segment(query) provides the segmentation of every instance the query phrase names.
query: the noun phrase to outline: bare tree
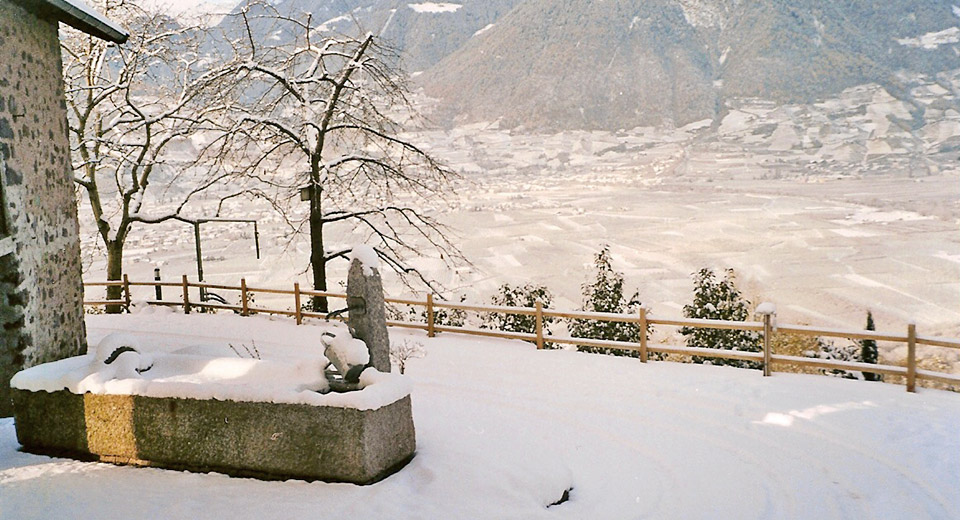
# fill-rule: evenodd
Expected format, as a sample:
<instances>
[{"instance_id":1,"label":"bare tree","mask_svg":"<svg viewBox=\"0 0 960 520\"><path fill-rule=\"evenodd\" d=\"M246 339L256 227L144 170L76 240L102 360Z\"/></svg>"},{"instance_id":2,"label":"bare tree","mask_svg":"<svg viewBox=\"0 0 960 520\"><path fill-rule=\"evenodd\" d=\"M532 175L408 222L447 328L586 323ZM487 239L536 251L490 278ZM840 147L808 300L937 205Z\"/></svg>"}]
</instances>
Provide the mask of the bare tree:
<instances>
[{"instance_id":1,"label":"bare tree","mask_svg":"<svg viewBox=\"0 0 960 520\"><path fill-rule=\"evenodd\" d=\"M61 40L70 136L76 182L90 207L100 240L106 252L108 280L121 280L124 244L131 229L136 223L155 223L179 217L193 198L227 178L230 174L215 162L200 167L195 161L202 151L193 150L188 138L197 132L214 126L211 116L223 111L233 68L212 59L208 51L201 52L205 32L195 27L185 28L169 17L122 0L96 5L107 16L127 26L132 34L126 45L117 46L75 31L68 31ZM120 298L120 287L109 287L107 299ZM148 190L159 177L162 189ZM108 306L108 312L119 312L118 306ZM144 211L153 204L156 215Z\"/></svg>"},{"instance_id":2,"label":"bare tree","mask_svg":"<svg viewBox=\"0 0 960 520\"><path fill-rule=\"evenodd\" d=\"M282 16L269 4L251 4L234 16L240 35L231 41L239 63L240 81L248 95L235 114L235 130L229 137L232 148L248 158L247 173L261 182L275 207L282 211L295 232L308 225L310 240L310 260L314 290L326 291L328 262L348 256L349 247L329 248L324 229L333 224L346 225L365 231L378 256L408 283L415 280L433 288L433 282L408 265L406 258L419 254L418 247L434 247L446 261L462 261L462 255L449 239L445 227L416 205L430 205L440 200L454 174L422 149L402 136L400 119L414 113L402 75L389 64L396 62L394 54L369 34L358 37L331 34L322 26L314 26L309 14L300 19ZM296 203L301 196L310 203L308 213L297 212ZM314 310L327 311L326 298L314 298ZM278 174L290 170L294 175Z\"/></svg>"}]
</instances>

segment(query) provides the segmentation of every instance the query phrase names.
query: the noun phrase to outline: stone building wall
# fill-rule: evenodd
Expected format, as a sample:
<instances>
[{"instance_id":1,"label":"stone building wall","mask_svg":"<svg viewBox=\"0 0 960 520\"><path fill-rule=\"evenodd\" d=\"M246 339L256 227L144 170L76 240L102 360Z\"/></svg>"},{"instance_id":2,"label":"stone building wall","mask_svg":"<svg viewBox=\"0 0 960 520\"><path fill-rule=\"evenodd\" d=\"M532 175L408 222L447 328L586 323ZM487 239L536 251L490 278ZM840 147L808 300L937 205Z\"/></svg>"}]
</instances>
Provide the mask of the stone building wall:
<instances>
[{"instance_id":1,"label":"stone building wall","mask_svg":"<svg viewBox=\"0 0 960 520\"><path fill-rule=\"evenodd\" d=\"M79 233L70 158L57 22L38 18L8 0L0 0L0 178L6 227L14 242L14 253L0 257L0 417L11 415L9 379L22 368L83 353L87 350L83 317Z\"/></svg>"}]
</instances>

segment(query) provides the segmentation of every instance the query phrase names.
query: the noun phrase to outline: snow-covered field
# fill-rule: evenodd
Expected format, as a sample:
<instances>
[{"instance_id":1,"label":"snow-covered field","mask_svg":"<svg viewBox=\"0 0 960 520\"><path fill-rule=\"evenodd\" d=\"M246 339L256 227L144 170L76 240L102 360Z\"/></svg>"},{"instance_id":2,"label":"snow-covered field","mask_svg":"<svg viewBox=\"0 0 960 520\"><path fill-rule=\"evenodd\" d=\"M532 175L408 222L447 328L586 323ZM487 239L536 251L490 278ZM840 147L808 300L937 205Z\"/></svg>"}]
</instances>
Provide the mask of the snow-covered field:
<instances>
[{"instance_id":1,"label":"snow-covered field","mask_svg":"<svg viewBox=\"0 0 960 520\"><path fill-rule=\"evenodd\" d=\"M755 181L751 179L670 179L648 187L644 182L656 176L612 171L601 174L503 175L483 178L461 191L462 203L439 214L457 233L456 241L474 265L453 272L434 257L415 259L412 263L450 288L446 296L484 304L502 283L546 285L554 295L556 308L577 309L580 305L580 286L592 276L592 260L603 244L610 244L615 269L624 273L628 291L639 290L640 300L662 316L679 316L694 292L690 274L704 267L736 269L740 288L751 302L773 301L783 322L856 329L864 326L867 309L872 310L880 330L903 331L909 321L916 321L921 334L960 336L960 206L960 174L942 174L915 180L899 177L834 179L806 183L795 180ZM266 212L260 214L262 260L255 259L252 226L236 224L210 224L203 229L204 269L207 281L237 285L242 276L253 286L291 289L295 280L307 287L308 248L303 239L287 244L282 227ZM157 265L168 281L196 273L192 230L180 223L139 229L131 236L126 265L132 280L150 280ZM365 236L337 230L329 235L337 247L363 243ZM403 297L405 289L390 272L385 280L389 296ZM85 279L104 280L102 261L95 262ZM344 262L331 275L333 289L345 277ZM258 295L258 303L268 303L269 295ZM252 211L237 207L234 216ZM101 291L89 293L94 300L102 297ZM279 308L292 304L287 297Z\"/></svg>"},{"instance_id":2,"label":"snow-covered field","mask_svg":"<svg viewBox=\"0 0 960 520\"><path fill-rule=\"evenodd\" d=\"M393 341L422 342L426 357L409 360L418 449L415 459L400 472L373 486L299 482L270 482L56 459L18 452L12 420L0 419L0 519L265 518L523 518L661 518L960 519L960 395L927 389L908 395L901 386L781 373L765 379L756 371L710 366L649 362L563 351L536 351L530 344L443 335L430 339L412 332L391 331ZM155 313L124 316L89 316L87 324L92 345L112 332L126 332L154 342L159 335L171 350L198 345L255 344L265 359L316 352L320 326L294 326L289 319ZM570 489L567 502L548 507Z\"/></svg>"},{"instance_id":3,"label":"snow-covered field","mask_svg":"<svg viewBox=\"0 0 960 520\"><path fill-rule=\"evenodd\" d=\"M915 321L921 334L960 337L960 165L960 114L955 110L927 110L922 127L911 130L902 127L909 107L876 85L863 85L812 105L779 105L755 99L738 101L720 122L706 120L675 129L637 128L618 131L571 131L536 135L497 127L495 123L422 130L409 137L464 174L447 204L424 201L422 210L453 228L453 239L473 265L449 269L428 246L410 263L449 288L445 296L485 304L501 284L545 284L553 294L555 308L579 309L582 285L592 275L592 258L604 244L610 244L614 269L624 273L629 293L638 289L640 300L662 316L679 316L693 294L691 274L702 268L735 268L742 293L754 303L774 301L782 321L823 327L862 328L870 309L880 330L904 332L908 322ZM308 245L304 235L290 240L287 228L269 206L235 198L226 203L221 216L257 218L260 226L262 259L255 258L252 225L207 223L202 230L205 280L236 285L243 276L253 287L290 288L295 280L307 287ZM197 273L192 229L180 223L135 227L128 240L124 267L133 280L151 279L157 266L168 281ZM84 277L90 281L105 279L103 255L96 255L92 218L81 216L89 268ZM335 226L324 232L331 251L369 241L365 233ZM925 104L954 98L929 78L914 78L914 95ZM390 297L408 297L406 288L389 273L384 281ZM345 262L330 268L332 289L345 279ZM960 90L960 69L942 79ZM270 295L259 294L258 303L269 303Z\"/></svg>"},{"instance_id":4,"label":"snow-covered field","mask_svg":"<svg viewBox=\"0 0 960 520\"><path fill-rule=\"evenodd\" d=\"M486 302L501 283L547 285L560 308L579 308L581 284L590 276L592 258L604 244L610 244L615 268L625 274L628 287L639 290L641 300L663 314L677 314L692 297L691 274L703 267L736 269L744 295L753 301L774 301L785 320L829 327L862 328L868 308L882 329L899 329L914 320L923 334L960 335L960 234L960 169L913 178L897 173L829 177L822 171L808 178L761 179L772 171L760 156L740 154L733 158L703 150L688 155L682 147L660 143L639 154L582 153L595 162L550 170L535 169L537 154L563 149L563 143L535 142L519 135L502 144L493 143L494 133L475 147L493 156L515 155L487 173L469 173L454 194L452 207L437 206L426 210L453 228L455 241L473 265L452 271L429 249L411 263L449 288L448 297ZM308 246L304 236L291 241L281 220L267 208L236 200L222 215L259 219L262 259L255 257L252 225L207 223L202 230L205 279L236 285L242 276L255 286L290 288L295 280L307 286ZM154 267L160 267L166 280L178 280L181 274L196 275L193 233L187 225L174 223L136 228L129 238L124 265L133 280L152 280ZM327 235L332 249L366 242L365 234L334 226ZM87 281L104 280L105 265L89 233ZM385 282L390 296L402 297L406 289L389 274ZM434 140L442 155L455 152L462 142ZM616 146L615 136L592 136L592 147ZM332 285L345 278L345 263L332 268ZM461 166L472 158L459 157Z\"/></svg>"}]
</instances>

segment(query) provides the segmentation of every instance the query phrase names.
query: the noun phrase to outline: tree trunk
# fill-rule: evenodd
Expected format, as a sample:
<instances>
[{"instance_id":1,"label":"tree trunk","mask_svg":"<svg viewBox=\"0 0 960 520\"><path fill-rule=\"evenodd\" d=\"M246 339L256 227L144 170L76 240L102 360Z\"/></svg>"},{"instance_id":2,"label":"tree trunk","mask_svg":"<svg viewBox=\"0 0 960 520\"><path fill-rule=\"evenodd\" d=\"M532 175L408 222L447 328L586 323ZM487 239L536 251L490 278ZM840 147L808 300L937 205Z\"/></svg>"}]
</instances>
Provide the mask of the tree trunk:
<instances>
[{"instance_id":1,"label":"tree trunk","mask_svg":"<svg viewBox=\"0 0 960 520\"><path fill-rule=\"evenodd\" d=\"M122 279L123 272L122 267L123 244L119 241L110 241L106 243L107 257L107 281L118 281ZM106 296L108 300L118 300L123 299L123 288L120 286L108 286ZM109 314L117 314L122 312L123 306L119 304L106 305L106 312Z\"/></svg>"},{"instance_id":2,"label":"tree trunk","mask_svg":"<svg viewBox=\"0 0 960 520\"><path fill-rule=\"evenodd\" d=\"M327 291L326 274L326 258L324 252L323 227L323 221L320 200L320 189L315 183L310 195L311 203L309 220L310 224L310 232L311 254L310 259L313 278L313 288L317 291ZM327 297L311 297L311 307L314 312L329 312Z\"/></svg>"}]
</instances>

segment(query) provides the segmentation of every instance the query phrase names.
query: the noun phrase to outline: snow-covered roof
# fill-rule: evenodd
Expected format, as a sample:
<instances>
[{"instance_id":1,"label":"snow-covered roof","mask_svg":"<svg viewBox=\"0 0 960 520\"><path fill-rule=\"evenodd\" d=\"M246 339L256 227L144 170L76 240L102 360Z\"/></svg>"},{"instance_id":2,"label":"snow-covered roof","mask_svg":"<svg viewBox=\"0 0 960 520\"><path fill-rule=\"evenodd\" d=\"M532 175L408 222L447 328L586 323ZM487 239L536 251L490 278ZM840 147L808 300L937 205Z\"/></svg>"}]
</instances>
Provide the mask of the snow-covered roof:
<instances>
[{"instance_id":1,"label":"snow-covered roof","mask_svg":"<svg viewBox=\"0 0 960 520\"><path fill-rule=\"evenodd\" d=\"M130 35L127 31L108 19L80 0L12 0L28 10L40 15L50 16L74 28L104 40L116 43L124 43Z\"/></svg>"}]
</instances>

